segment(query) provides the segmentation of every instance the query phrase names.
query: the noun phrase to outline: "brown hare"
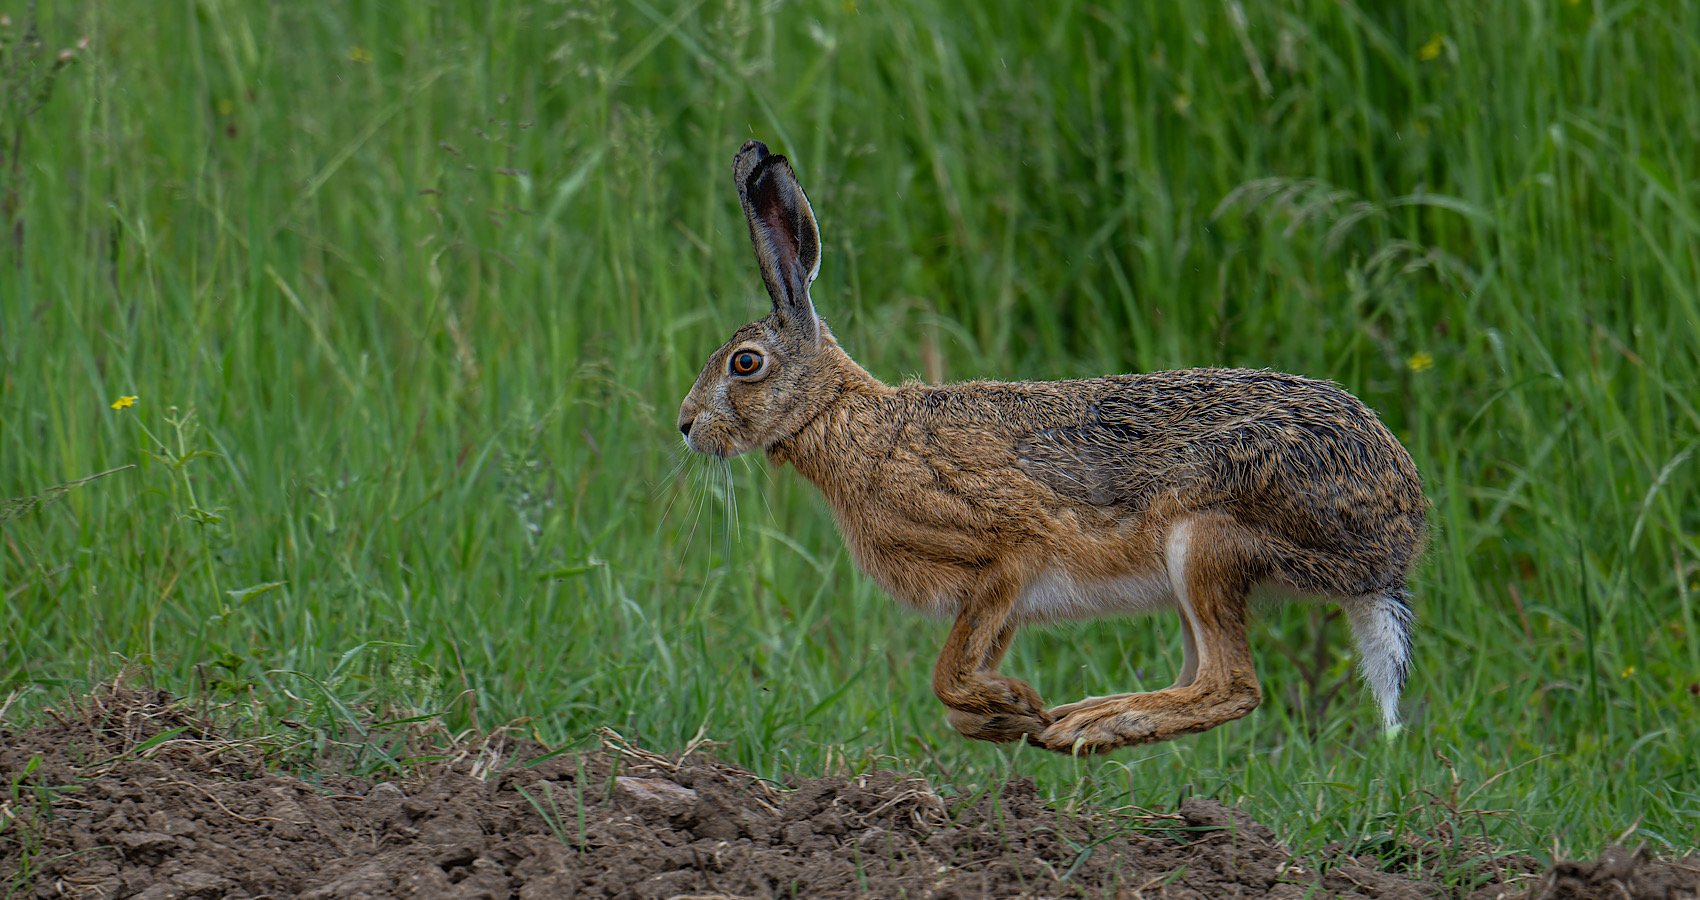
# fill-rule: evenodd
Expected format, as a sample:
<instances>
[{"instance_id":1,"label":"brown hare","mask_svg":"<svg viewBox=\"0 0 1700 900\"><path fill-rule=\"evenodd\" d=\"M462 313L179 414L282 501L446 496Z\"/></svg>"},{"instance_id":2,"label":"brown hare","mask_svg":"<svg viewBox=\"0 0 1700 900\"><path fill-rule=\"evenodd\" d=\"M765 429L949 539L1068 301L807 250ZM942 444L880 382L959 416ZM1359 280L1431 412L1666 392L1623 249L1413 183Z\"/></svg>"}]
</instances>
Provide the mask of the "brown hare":
<instances>
[{"instance_id":1,"label":"brown hare","mask_svg":"<svg viewBox=\"0 0 1700 900\"><path fill-rule=\"evenodd\" d=\"M1069 381L886 386L850 359L815 312L808 292L821 260L815 214L786 159L749 140L735 157L734 174L773 312L739 329L708 361L682 405L678 424L691 450L726 458L760 448L776 463L790 463L822 492L858 566L901 602L954 620L931 681L952 726L967 737L998 742L1021 740L1060 752L1097 752L1199 732L1250 713L1262 700L1247 637L1248 594L1261 585L1280 595L1321 597L1342 606L1354 631L1362 671L1390 733L1398 728L1397 701L1408 672L1413 615L1405 580L1424 543L1426 501L1413 459L1370 409L1333 383L1266 371L1206 368ZM1185 659L1174 685L1161 691L1094 697L1048 710L1031 685L997 671L1021 624L1159 610L1179 612Z\"/></svg>"}]
</instances>

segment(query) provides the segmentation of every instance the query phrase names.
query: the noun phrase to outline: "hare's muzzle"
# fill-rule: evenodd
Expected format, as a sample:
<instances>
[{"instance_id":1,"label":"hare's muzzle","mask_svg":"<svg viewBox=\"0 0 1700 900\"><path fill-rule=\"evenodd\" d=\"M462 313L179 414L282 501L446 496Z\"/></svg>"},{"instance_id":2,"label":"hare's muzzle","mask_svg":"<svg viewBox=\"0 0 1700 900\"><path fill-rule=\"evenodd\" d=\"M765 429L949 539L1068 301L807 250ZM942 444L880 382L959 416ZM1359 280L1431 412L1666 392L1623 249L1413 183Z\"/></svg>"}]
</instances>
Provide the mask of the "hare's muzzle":
<instances>
[{"instance_id":1,"label":"hare's muzzle","mask_svg":"<svg viewBox=\"0 0 1700 900\"><path fill-rule=\"evenodd\" d=\"M692 400L696 391L693 389L692 394L687 396L681 405L677 422L679 430L684 437L686 446L694 452L702 452L700 448L691 441L691 433L701 410L700 405Z\"/></svg>"}]
</instances>

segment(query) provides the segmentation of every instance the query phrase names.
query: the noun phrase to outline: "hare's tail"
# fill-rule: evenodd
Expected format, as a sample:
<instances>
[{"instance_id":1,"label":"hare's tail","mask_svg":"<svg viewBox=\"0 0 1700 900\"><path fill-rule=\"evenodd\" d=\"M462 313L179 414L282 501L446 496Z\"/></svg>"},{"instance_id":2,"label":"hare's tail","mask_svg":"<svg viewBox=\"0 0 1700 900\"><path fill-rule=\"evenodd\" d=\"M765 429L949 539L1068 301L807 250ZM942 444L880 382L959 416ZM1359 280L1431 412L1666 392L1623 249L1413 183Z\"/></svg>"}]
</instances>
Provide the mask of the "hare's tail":
<instances>
[{"instance_id":1,"label":"hare's tail","mask_svg":"<svg viewBox=\"0 0 1700 900\"><path fill-rule=\"evenodd\" d=\"M1398 701L1408 675L1411 656L1411 637L1414 621L1410 592L1403 585L1393 589L1362 596L1344 605L1353 630L1360 657L1360 673L1381 707L1384 727L1390 737L1400 729Z\"/></svg>"}]
</instances>

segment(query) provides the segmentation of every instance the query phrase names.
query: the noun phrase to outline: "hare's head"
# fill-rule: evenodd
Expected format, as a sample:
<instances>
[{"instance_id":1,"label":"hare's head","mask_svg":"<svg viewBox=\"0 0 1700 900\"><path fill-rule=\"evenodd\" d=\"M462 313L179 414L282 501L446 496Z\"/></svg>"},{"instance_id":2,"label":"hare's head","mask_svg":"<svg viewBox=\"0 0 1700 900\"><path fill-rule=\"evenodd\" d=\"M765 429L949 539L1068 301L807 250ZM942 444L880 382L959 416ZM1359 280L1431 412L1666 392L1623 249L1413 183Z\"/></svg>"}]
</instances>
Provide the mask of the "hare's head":
<instances>
[{"instance_id":1,"label":"hare's head","mask_svg":"<svg viewBox=\"0 0 1700 900\"><path fill-rule=\"evenodd\" d=\"M734 160L734 174L753 244L773 307L771 314L739 329L711 356L682 404L678 424L690 449L725 458L759 448L766 449L796 433L830 400L832 375L847 359L813 309L808 290L819 269L820 241L814 213L785 156L769 154L764 143L747 141Z\"/></svg>"}]
</instances>

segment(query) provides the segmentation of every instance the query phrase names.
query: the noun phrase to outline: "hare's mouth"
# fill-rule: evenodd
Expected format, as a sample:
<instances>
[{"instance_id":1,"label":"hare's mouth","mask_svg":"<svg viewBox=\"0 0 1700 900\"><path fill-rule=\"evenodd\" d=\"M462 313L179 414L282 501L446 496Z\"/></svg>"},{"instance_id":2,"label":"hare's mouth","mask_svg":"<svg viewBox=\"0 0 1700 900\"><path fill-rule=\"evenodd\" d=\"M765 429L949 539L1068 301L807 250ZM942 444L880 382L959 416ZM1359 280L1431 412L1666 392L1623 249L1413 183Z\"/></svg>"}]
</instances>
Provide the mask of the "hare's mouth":
<instances>
[{"instance_id":1,"label":"hare's mouth","mask_svg":"<svg viewBox=\"0 0 1700 900\"><path fill-rule=\"evenodd\" d=\"M693 452L722 459L727 459L738 456L753 448L749 446L739 447L736 442L717 441L699 433L684 436L684 442L687 448Z\"/></svg>"}]
</instances>

